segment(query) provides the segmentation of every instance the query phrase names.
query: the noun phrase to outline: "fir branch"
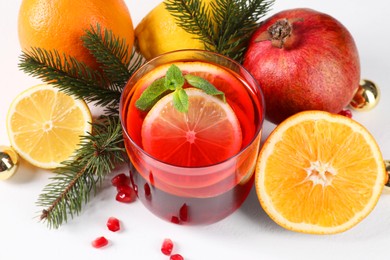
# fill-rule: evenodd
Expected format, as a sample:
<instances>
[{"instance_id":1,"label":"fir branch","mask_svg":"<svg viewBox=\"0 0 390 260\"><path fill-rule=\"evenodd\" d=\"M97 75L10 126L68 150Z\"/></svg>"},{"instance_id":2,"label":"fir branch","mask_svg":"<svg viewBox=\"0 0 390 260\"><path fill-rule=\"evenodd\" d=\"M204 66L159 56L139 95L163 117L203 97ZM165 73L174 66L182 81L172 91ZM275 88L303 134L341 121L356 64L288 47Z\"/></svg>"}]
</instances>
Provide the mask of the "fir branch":
<instances>
[{"instance_id":1,"label":"fir branch","mask_svg":"<svg viewBox=\"0 0 390 260\"><path fill-rule=\"evenodd\" d=\"M177 24L185 30L190 33L194 35L194 38L201 40L205 44L205 48L209 50L215 50L215 31L213 27L213 22L209 14L210 14L209 10L204 3L199 0L166 0L164 2L166 8L175 19Z\"/></svg>"},{"instance_id":2,"label":"fir branch","mask_svg":"<svg viewBox=\"0 0 390 260\"><path fill-rule=\"evenodd\" d=\"M74 58L63 54L62 56L57 50L50 51L39 48L32 48L31 50L22 54L20 58L19 68L27 74L38 78L57 87L66 94L71 94L88 102L94 102L98 105L103 106L109 106L118 101L120 97L120 91L115 91L106 87L108 83L100 73L90 68L83 63L78 61Z\"/></svg>"},{"instance_id":3,"label":"fir branch","mask_svg":"<svg viewBox=\"0 0 390 260\"><path fill-rule=\"evenodd\" d=\"M269 2L258 1L234 0L227 1L225 0L216 0L216 2L211 2L217 32L219 32L218 37L218 43L216 51L223 54L228 53L231 58L236 59L240 59L244 52L248 41L253 32L258 26L258 21L267 11L271 3Z\"/></svg>"},{"instance_id":4,"label":"fir branch","mask_svg":"<svg viewBox=\"0 0 390 260\"><path fill-rule=\"evenodd\" d=\"M93 124L93 134L86 135L82 139L80 148L76 152L74 158L63 163L64 167L55 169L56 175L50 179L53 181L45 187L42 194L38 198L37 205L44 208L40 217L41 220L46 222L50 228L58 228L63 223L68 221L68 216L73 217L81 212L82 206L89 201L91 194L95 195L102 182L106 175L112 171L118 164L127 161L127 156L124 147L121 127L118 116L103 116L98 121Z\"/></svg>"},{"instance_id":5,"label":"fir branch","mask_svg":"<svg viewBox=\"0 0 390 260\"><path fill-rule=\"evenodd\" d=\"M113 90L121 91L130 77L140 66L144 62L141 55L136 56L134 51L130 56L129 46L127 44L125 39L121 39L113 35L112 31L105 29L102 31L101 27L98 23L95 28L91 26L91 27L82 38L84 45L96 59L101 66L103 73L110 83Z\"/></svg>"},{"instance_id":6,"label":"fir branch","mask_svg":"<svg viewBox=\"0 0 390 260\"><path fill-rule=\"evenodd\" d=\"M95 31L92 27L83 38L86 46L101 65L100 70L94 70L72 57L59 53L55 50L51 51L38 48L33 48L21 55L19 67L25 72L57 87L64 92L104 107L106 113L92 124L92 133L82 137L80 145L75 154L70 160L63 162L64 166L55 170L56 174L44 189L42 194L38 197L37 205L44 208L39 219L47 223L49 227L58 228L63 223L68 221L68 216L72 218L80 213L83 205L89 201L91 194L95 195L105 176L113 170L117 164L127 161L127 156L124 148L122 132L119 117L119 104L120 96L127 80L141 65L143 61L140 56L136 56L134 51L128 56L129 51L125 41L113 35L111 31L105 30L103 34L98 24Z\"/></svg>"},{"instance_id":7,"label":"fir branch","mask_svg":"<svg viewBox=\"0 0 390 260\"><path fill-rule=\"evenodd\" d=\"M95 29L91 26L90 30L86 30L86 34L82 38L86 47L96 59L101 67L101 71L92 69L85 64L78 61L73 57L60 53L56 50L50 51L39 48L33 48L29 51L22 54L20 58L19 68L27 74L34 76L57 87L62 91L68 94L71 94L88 102L93 102L97 105L110 109L117 110L121 94L126 82L134 72L142 65L143 61L142 56L136 55L135 51L130 52L125 40L115 36L110 30L105 29L103 32L99 24L97 24Z\"/></svg>"},{"instance_id":8,"label":"fir branch","mask_svg":"<svg viewBox=\"0 0 390 260\"><path fill-rule=\"evenodd\" d=\"M240 62L246 49L247 44L252 34L259 24L262 17L268 12L274 1L275 0L217 0L211 2L209 8L202 4L200 0L165 0L166 8L176 20L176 23L185 30L193 34L195 38L199 39L203 41L206 49L217 52Z\"/></svg>"}]
</instances>

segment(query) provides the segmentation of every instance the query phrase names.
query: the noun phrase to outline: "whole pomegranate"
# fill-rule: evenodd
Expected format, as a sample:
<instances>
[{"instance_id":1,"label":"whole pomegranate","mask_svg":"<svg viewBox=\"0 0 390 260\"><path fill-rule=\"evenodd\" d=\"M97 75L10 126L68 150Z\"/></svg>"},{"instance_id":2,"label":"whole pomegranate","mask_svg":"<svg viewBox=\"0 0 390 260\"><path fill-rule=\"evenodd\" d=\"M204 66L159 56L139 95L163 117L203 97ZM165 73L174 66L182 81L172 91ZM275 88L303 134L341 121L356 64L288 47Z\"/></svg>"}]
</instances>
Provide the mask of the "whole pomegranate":
<instances>
[{"instance_id":1,"label":"whole pomegranate","mask_svg":"<svg viewBox=\"0 0 390 260\"><path fill-rule=\"evenodd\" d=\"M306 110L322 110L338 114L352 99L360 81L360 63L356 45L349 31L336 19L324 13L309 9L300 8L282 11L265 20L255 32L250 41L244 57L243 65L257 80L264 93L266 104L266 118L273 123L277 124L295 113Z\"/></svg>"}]
</instances>

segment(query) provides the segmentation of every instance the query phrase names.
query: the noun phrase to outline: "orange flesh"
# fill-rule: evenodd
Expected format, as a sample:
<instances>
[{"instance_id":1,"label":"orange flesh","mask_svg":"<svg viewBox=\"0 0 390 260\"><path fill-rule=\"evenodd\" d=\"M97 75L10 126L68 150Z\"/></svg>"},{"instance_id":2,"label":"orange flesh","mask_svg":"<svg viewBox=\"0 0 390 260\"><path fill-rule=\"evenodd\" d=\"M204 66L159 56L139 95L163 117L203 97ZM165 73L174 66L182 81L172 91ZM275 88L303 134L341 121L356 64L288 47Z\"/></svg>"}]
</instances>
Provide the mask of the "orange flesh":
<instances>
[{"instance_id":1,"label":"orange flesh","mask_svg":"<svg viewBox=\"0 0 390 260\"><path fill-rule=\"evenodd\" d=\"M269 207L268 203L272 203L272 209L267 209L276 221L281 223L278 218L285 218L286 223L281 225L306 224L319 227L337 227L351 221L355 218L360 219L373 208L379 196L385 177L382 173L383 167L377 145L367 141L367 136L354 126L319 119L306 121L288 128L281 134L280 138L269 151L263 153L271 152L266 159L260 156L260 160L266 160L264 169L260 170L264 175L264 193L270 197L265 199L261 194L260 198L265 208Z\"/></svg>"}]
</instances>

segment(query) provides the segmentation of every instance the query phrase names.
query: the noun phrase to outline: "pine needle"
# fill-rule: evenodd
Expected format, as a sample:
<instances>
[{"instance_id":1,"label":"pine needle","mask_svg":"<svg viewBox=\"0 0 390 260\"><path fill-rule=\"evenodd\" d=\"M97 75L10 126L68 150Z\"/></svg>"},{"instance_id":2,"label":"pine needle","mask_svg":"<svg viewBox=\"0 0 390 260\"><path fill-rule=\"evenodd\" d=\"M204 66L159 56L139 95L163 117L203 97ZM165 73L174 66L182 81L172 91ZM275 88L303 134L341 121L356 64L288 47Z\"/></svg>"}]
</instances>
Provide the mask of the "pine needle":
<instances>
[{"instance_id":1,"label":"pine needle","mask_svg":"<svg viewBox=\"0 0 390 260\"><path fill-rule=\"evenodd\" d=\"M185 30L193 34L195 39L199 39L204 42L206 49L217 52L240 62L246 49L247 44L252 34L259 24L261 19L269 10L275 0L216 0L207 7L201 0L165 0L166 8L175 19L177 24Z\"/></svg>"},{"instance_id":2,"label":"pine needle","mask_svg":"<svg viewBox=\"0 0 390 260\"><path fill-rule=\"evenodd\" d=\"M119 117L110 117L104 116L92 124L93 129L93 133L82 137L80 148L77 150L73 159L63 162L64 166L55 170L56 175L51 178L51 182L43 189L43 193L38 197L37 205L44 208L40 217L41 220L46 222L50 228L59 228L63 223L68 221L68 216L73 217L80 214L82 208L89 200L91 195L95 195L106 175L112 171L118 164L126 162L127 158L125 149L123 145L123 140Z\"/></svg>"},{"instance_id":3,"label":"pine needle","mask_svg":"<svg viewBox=\"0 0 390 260\"><path fill-rule=\"evenodd\" d=\"M166 8L175 19L177 24L185 30L190 33L194 35L193 38L201 40L204 44L206 49L213 51L215 50L215 31L213 27L213 22L210 16L209 11L205 4L198 0L168 0L164 1Z\"/></svg>"},{"instance_id":4,"label":"pine needle","mask_svg":"<svg viewBox=\"0 0 390 260\"><path fill-rule=\"evenodd\" d=\"M128 47L125 42L107 30L102 31L98 24L95 30L92 26L83 38L85 45L101 66L98 70L94 70L72 57L62 54L55 50L51 51L33 47L29 52L24 52L20 58L19 68L25 72L57 87L64 92L101 106L105 108L105 113L92 123L92 132L82 137L79 148L71 159L62 163L64 166L54 170L56 174L48 185L44 188L37 201L37 205L43 209L39 218L51 228L58 228L70 218L80 214L83 206L89 201L91 196L96 194L104 179L117 165L129 161L125 149L119 117L119 103L121 94L126 82L134 72L142 65L143 59L136 55L134 51L129 55Z\"/></svg>"},{"instance_id":5,"label":"pine needle","mask_svg":"<svg viewBox=\"0 0 390 260\"><path fill-rule=\"evenodd\" d=\"M56 87L65 93L73 95L88 102L94 102L98 105L103 106L107 106L111 105L120 98L120 91L117 91L107 88L108 83L100 73L88 67L88 66L72 57L64 54L62 55L56 50L50 51L35 47L28 51L24 52L20 57L19 68L27 74L38 78L47 83L53 84Z\"/></svg>"},{"instance_id":6,"label":"pine needle","mask_svg":"<svg viewBox=\"0 0 390 260\"><path fill-rule=\"evenodd\" d=\"M134 50L129 56L128 44L123 40L116 36L110 31L106 29L103 32L98 24L95 30L92 26L82 38L85 45L96 59L100 65L102 71L92 69L85 64L68 55L62 54L55 50L50 51L35 47L28 51L24 52L20 57L19 68L27 74L38 78L57 87L65 93L73 95L84 100L89 103L92 102L96 105L104 107L108 109L113 108L118 109L120 97L125 84L133 73L137 69L142 65L143 61L142 57L137 55Z\"/></svg>"},{"instance_id":7,"label":"pine needle","mask_svg":"<svg viewBox=\"0 0 390 260\"><path fill-rule=\"evenodd\" d=\"M117 37L110 31L106 29L102 30L98 23L95 28L91 26L90 30L87 30L85 35L82 38L85 47L90 50L93 55L101 66L103 73L110 83L112 89L122 91L123 87L134 72L143 62L142 56L137 56L133 54L129 57L129 47L124 39Z\"/></svg>"}]
</instances>

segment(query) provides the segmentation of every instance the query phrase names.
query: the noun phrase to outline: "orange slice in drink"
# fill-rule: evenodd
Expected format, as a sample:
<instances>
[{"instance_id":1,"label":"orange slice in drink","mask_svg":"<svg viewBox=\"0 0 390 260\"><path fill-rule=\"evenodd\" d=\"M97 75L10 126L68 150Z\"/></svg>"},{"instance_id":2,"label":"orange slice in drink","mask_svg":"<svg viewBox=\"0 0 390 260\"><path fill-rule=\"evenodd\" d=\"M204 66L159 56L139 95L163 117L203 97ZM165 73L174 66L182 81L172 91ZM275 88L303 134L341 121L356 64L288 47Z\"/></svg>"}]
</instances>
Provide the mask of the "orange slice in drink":
<instances>
[{"instance_id":1,"label":"orange slice in drink","mask_svg":"<svg viewBox=\"0 0 390 260\"><path fill-rule=\"evenodd\" d=\"M200 90L192 88L185 89L189 99L189 107L187 113L179 112L173 105L173 93L166 95L156 103L146 116L142 126L142 144L145 151L154 157L160 160L174 165L183 166L200 166L211 165L225 160L239 152L242 142L242 137L240 124L234 112L230 106L216 97L207 94Z\"/></svg>"},{"instance_id":2,"label":"orange slice in drink","mask_svg":"<svg viewBox=\"0 0 390 260\"><path fill-rule=\"evenodd\" d=\"M352 119L342 116L320 111L305 111L292 116L276 127L264 144L259 156L256 172L255 184L258 197L262 206L271 218L280 225L290 230L307 233L322 234L338 233L349 229L357 224L373 210L379 198L387 178L383 160L379 147L370 133L362 126Z\"/></svg>"},{"instance_id":3,"label":"orange slice in drink","mask_svg":"<svg viewBox=\"0 0 390 260\"><path fill-rule=\"evenodd\" d=\"M241 126L242 130L242 142L244 146L251 142L254 134L254 130L252 126L256 120L254 110L251 105L252 101L242 82L234 72L217 65L210 63L195 61L182 61L173 63L179 67L183 74L192 74L204 78L212 84L219 90L225 93L228 103L231 107L236 115L241 120L246 120L249 122L242 122ZM140 79L137 82L133 88L134 94L125 117L127 121L126 124L127 130L134 141L139 145L141 145L141 130L139 126L142 125L145 112L140 111L135 107L135 103L144 90L152 84L156 80L164 76L172 63L168 63L159 66L147 73ZM125 103L130 102L127 99Z\"/></svg>"}]
</instances>

